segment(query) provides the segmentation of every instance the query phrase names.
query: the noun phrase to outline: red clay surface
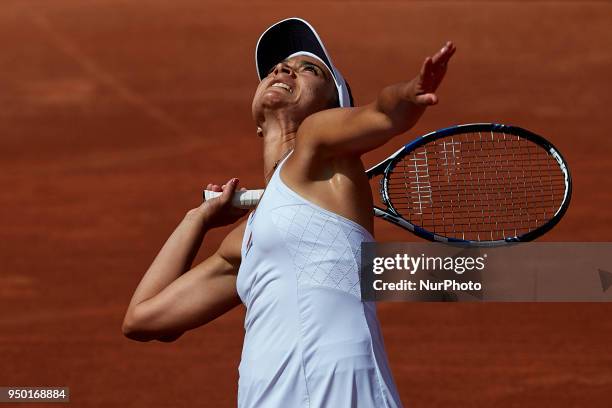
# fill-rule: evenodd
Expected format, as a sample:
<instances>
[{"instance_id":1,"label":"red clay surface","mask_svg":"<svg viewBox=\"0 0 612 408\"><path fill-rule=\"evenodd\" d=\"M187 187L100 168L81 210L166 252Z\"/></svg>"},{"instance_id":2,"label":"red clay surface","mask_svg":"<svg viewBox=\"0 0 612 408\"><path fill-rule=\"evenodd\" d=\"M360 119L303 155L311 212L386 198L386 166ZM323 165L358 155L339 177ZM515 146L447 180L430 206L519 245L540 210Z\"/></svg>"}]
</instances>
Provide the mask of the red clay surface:
<instances>
[{"instance_id":1,"label":"red clay surface","mask_svg":"<svg viewBox=\"0 0 612 408\"><path fill-rule=\"evenodd\" d=\"M257 36L271 23L286 16L303 16L317 27L335 61L352 85L358 103L368 103L384 85L413 77L425 57L451 38L459 48L440 93L440 105L430 110L413 131L364 158L369 166L414 136L452 124L490 121L520 125L549 137L567 157L576 186L568 215L545 239L556 241L609 241L612 221L611 144L610 134L612 5L606 2L416 2L324 3L242 2L100 0L4 1L0 10L0 205L1 211L0 272L0 386L70 386L73 407L226 407L235 406L244 309L240 308L170 344L133 342L121 337L120 324L130 296L153 257L185 212L199 203L201 186L238 176L246 187L262 186L260 142L250 117L250 100L257 83L253 58ZM603 407L609 405L612 382L612 306L606 304L424 304L390 303L378 305L389 357L404 404L408 407ZM377 237L383 241L413 241L418 239L381 222L376 224ZM209 234L198 259L211 253L228 229Z\"/></svg>"}]
</instances>

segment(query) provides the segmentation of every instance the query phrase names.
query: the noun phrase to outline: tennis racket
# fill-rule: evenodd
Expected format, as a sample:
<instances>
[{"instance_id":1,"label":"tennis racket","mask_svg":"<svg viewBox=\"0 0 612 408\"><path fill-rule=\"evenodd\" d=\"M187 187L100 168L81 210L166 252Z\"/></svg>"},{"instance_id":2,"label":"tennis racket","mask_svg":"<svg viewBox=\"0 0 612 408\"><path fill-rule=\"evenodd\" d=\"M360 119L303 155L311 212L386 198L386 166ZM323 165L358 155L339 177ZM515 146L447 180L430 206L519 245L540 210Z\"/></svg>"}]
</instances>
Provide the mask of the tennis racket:
<instances>
[{"instance_id":1,"label":"tennis racket","mask_svg":"<svg viewBox=\"0 0 612 408\"><path fill-rule=\"evenodd\" d=\"M547 232L559 222L569 206L572 186L569 168L559 151L543 137L519 127L488 123L479 123L454 126L429 133L412 141L366 172L370 180L380 176L380 196L383 206L374 206L374 215L412 232L420 237L433 241L462 243L474 246L492 246L532 240ZM262 190L258 190L256 201L261 197Z\"/></svg>"},{"instance_id":2,"label":"tennis racket","mask_svg":"<svg viewBox=\"0 0 612 408\"><path fill-rule=\"evenodd\" d=\"M255 207L258 203L262 196L264 191L262 188L257 190L244 190L235 192L232 198L232 206L243 209L247 209ZM206 200L220 196L222 193L209 190L204 190L203 194L203 198L206 202Z\"/></svg>"}]
</instances>

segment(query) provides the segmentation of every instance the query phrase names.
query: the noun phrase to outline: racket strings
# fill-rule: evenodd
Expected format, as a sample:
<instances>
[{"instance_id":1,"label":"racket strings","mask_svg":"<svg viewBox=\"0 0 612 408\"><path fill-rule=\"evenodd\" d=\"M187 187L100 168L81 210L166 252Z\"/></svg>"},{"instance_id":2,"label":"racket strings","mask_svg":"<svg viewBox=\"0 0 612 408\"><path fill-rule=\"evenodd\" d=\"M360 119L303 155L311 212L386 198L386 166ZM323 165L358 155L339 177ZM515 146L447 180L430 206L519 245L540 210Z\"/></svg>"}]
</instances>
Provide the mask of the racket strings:
<instances>
[{"instance_id":1,"label":"racket strings","mask_svg":"<svg viewBox=\"0 0 612 408\"><path fill-rule=\"evenodd\" d=\"M562 203L565 192L565 178L556 161L546 150L532 142L514 135L492 132L476 132L439 139L423 146L401 159L387 177L387 194L395 210L402 216L413 223L432 232L449 237L470 240L494 240L521 235L535 229L553 217Z\"/></svg>"}]
</instances>

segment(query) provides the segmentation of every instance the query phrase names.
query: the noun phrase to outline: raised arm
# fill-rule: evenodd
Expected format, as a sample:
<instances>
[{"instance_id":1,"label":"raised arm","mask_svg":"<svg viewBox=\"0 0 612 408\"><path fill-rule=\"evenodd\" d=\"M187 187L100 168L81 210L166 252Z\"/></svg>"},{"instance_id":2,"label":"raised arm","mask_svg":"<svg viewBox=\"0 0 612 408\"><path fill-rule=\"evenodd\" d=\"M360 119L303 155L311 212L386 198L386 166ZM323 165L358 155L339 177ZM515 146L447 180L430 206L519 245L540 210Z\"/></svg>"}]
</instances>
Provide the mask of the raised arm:
<instances>
[{"instance_id":1,"label":"raised arm","mask_svg":"<svg viewBox=\"0 0 612 408\"><path fill-rule=\"evenodd\" d=\"M432 57L426 57L419 73L413 80L388 86L381 91L376 101L362 107L330 109L313 114L304 121L299 128L296 149L315 150L317 154L327 156L360 155L381 146L393 137L409 130L418 120L428 106L436 104L438 100L435 92L445 75L448 63L457 48L449 41L445 46Z\"/></svg>"},{"instance_id":2,"label":"raised arm","mask_svg":"<svg viewBox=\"0 0 612 408\"><path fill-rule=\"evenodd\" d=\"M197 208L189 211L162 248L150 267L141 280L129 304L122 326L123 333L129 338L140 341L158 340L163 341L173 341L186 331L202 325L214 319L240 303L235 286L236 276L240 263L240 250L244 227L243 222L225 238L220 247L213 255L192 269L191 264L207 231L214 227L231 223L245 213L231 207L230 200L237 183L233 181L224 186L222 195L218 198L207 201ZM208 185L209 189L220 190L219 186Z\"/></svg>"}]
</instances>

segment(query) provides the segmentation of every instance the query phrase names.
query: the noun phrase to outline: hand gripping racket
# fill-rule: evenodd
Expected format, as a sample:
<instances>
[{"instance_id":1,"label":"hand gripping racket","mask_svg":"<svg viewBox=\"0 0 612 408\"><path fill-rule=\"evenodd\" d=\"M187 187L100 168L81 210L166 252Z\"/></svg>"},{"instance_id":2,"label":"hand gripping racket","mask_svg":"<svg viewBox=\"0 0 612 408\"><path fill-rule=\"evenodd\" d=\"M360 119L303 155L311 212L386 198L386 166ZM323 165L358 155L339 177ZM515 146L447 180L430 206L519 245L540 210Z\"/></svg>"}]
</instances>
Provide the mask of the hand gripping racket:
<instances>
[{"instance_id":1,"label":"hand gripping racket","mask_svg":"<svg viewBox=\"0 0 612 408\"><path fill-rule=\"evenodd\" d=\"M243 209L247 209L255 207L258 203L263 194L264 190L262 188L257 190L248 190L236 191L232 199L232 206ZM204 200L206 200L220 196L222 193L209 190L204 190L203 195Z\"/></svg>"},{"instance_id":2,"label":"hand gripping racket","mask_svg":"<svg viewBox=\"0 0 612 408\"><path fill-rule=\"evenodd\" d=\"M410 231L419 236L432 241L465 243L477 246L490 246L522 241L530 241L550 230L564 215L569 205L572 185L568 166L558 150L544 138L520 127L486 123L477 123L454 126L429 133L410 142L392 155L367 171L369 179L380 176L380 197L385 208L374 207L374 215Z\"/></svg>"}]
</instances>

